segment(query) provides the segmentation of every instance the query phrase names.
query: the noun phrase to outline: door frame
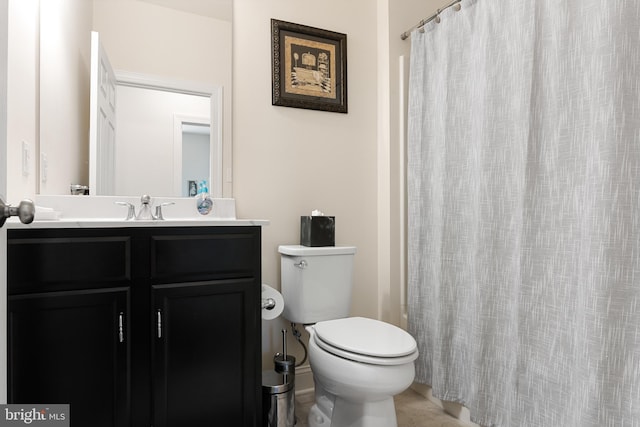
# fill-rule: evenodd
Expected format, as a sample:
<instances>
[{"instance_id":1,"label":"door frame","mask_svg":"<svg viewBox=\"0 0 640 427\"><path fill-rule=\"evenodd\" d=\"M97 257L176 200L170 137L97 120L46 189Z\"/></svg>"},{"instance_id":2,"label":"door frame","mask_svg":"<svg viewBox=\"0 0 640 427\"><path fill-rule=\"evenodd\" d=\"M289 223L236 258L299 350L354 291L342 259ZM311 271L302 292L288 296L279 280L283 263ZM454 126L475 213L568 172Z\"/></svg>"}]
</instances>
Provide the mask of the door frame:
<instances>
[{"instance_id":1,"label":"door frame","mask_svg":"<svg viewBox=\"0 0 640 427\"><path fill-rule=\"evenodd\" d=\"M8 75L8 14L9 0L0 0L0 196L8 203L6 199L7 191L7 168L8 164L7 153L7 119L8 99L7 95ZM0 232L0 277L0 403L4 405L7 401L7 288L7 238L6 227L1 227Z\"/></svg>"},{"instance_id":2,"label":"door frame","mask_svg":"<svg viewBox=\"0 0 640 427\"><path fill-rule=\"evenodd\" d=\"M213 162L218 160L215 152L212 148L211 142L212 138L211 133L211 123L210 118L191 116L179 114L174 114L173 121L173 159L174 195L181 195L183 186L183 172L182 168L183 158L183 131L182 129L184 124L192 124L205 125L209 126L209 131L210 135L209 142L209 180L208 185L212 184L211 179L213 175L212 170L219 166Z\"/></svg>"}]
</instances>

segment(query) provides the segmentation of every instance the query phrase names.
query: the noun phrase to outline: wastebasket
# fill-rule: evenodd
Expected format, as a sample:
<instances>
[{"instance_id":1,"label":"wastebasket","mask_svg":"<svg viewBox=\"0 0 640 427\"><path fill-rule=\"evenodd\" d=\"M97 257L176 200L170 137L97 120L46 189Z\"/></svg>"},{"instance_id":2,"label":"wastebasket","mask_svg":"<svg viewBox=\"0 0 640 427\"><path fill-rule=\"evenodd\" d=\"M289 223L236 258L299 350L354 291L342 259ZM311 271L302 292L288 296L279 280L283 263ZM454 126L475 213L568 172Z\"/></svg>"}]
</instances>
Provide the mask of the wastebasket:
<instances>
[{"instance_id":1,"label":"wastebasket","mask_svg":"<svg viewBox=\"0 0 640 427\"><path fill-rule=\"evenodd\" d=\"M290 373L283 373L272 370L262 372L262 389L263 411L263 427L295 427L295 404L294 399L295 389L294 385L295 379L295 375Z\"/></svg>"}]
</instances>

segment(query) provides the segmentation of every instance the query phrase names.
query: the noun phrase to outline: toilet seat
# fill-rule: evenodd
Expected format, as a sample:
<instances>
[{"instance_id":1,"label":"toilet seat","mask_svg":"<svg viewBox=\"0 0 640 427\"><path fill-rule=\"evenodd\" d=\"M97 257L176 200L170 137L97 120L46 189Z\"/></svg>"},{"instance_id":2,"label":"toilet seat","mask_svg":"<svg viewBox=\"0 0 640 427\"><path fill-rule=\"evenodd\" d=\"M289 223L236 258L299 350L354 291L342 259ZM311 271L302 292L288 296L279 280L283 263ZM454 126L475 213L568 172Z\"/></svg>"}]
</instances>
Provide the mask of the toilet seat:
<instances>
[{"instance_id":1,"label":"toilet seat","mask_svg":"<svg viewBox=\"0 0 640 427\"><path fill-rule=\"evenodd\" d=\"M314 327L314 340L319 347L332 354L349 360L376 365L399 365L412 362L418 357L417 345L413 337L405 331L393 325L373 319L358 317L353 317L319 322Z\"/></svg>"}]
</instances>

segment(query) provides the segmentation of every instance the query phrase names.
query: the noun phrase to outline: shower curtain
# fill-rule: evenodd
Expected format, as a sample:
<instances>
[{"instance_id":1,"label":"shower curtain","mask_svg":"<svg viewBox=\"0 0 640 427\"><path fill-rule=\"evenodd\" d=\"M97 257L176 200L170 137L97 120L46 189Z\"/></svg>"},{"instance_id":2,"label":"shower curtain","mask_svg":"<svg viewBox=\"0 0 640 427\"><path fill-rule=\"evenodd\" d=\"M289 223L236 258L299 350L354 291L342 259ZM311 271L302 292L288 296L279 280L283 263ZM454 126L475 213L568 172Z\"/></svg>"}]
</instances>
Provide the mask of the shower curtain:
<instances>
[{"instance_id":1,"label":"shower curtain","mask_svg":"<svg viewBox=\"0 0 640 427\"><path fill-rule=\"evenodd\" d=\"M432 385L434 396L466 405L475 421L486 426L542 426L547 427L640 426L640 2L629 0L462 0L460 12L450 8L440 13L440 20L412 32L408 138L408 175L409 331L416 337L421 355L416 363L416 381Z\"/></svg>"}]
</instances>

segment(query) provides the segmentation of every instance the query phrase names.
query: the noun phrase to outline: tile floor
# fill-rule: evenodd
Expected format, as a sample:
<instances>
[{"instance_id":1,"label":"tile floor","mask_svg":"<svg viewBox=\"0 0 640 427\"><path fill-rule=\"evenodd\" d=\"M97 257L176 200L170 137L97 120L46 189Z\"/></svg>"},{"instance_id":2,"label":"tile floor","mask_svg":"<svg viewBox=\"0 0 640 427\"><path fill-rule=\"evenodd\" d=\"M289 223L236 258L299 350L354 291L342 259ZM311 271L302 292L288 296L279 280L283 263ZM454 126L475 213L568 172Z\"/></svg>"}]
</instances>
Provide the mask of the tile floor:
<instances>
[{"instance_id":1,"label":"tile floor","mask_svg":"<svg viewBox=\"0 0 640 427\"><path fill-rule=\"evenodd\" d=\"M469 425L446 414L442 409L411 389L409 389L394 398L395 399L398 427L468 427ZM313 404L314 397L313 393L306 393L301 395L296 396L296 413L298 420L296 427L308 427L307 416L310 408Z\"/></svg>"}]
</instances>

